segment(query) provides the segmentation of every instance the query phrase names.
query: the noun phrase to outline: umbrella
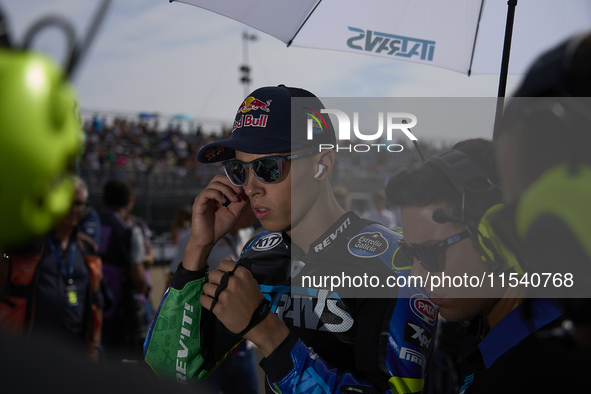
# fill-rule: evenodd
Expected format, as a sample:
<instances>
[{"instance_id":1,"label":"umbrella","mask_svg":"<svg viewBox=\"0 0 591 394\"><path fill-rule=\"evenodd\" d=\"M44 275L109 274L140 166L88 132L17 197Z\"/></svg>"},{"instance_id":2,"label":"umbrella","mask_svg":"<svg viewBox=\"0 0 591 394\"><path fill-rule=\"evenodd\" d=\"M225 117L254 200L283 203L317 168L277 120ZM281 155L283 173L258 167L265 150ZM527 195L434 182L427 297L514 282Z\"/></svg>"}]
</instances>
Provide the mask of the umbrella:
<instances>
[{"instance_id":1,"label":"umbrella","mask_svg":"<svg viewBox=\"0 0 591 394\"><path fill-rule=\"evenodd\" d=\"M154 119L158 117L158 114L155 113L141 112L138 115L139 119L142 120L147 120Z\"/></svg>"},{"instance_id":2,"label":"umbrella","mask_svg":"<svg viewBox=\"0 0 591 394\"><path fill-rule=\"evenodd\" d=\"M499 74L504 50L506 59L505 72L520 74L525 72L530 62L543 51L580 30L591 28L591 3L587 0L518 0L506 2L499 0L373 0L362 2L355 0L312 0L290 1L264 0L176 0L204 8L244 23L277 38L290 46L335 50L376 56L436 66L468 74ZM510 64L508 57L511 43L512 13L517 7ZM504 35L508 42L504 49Z\"/></svg>"},{"instance_id":3,"label":"umbrella","mask_svg":"<svg viewBox=\"0 0 591 394\"><path fill-rule=\"evenodd\" d=\"M171 117L172 120L181 121L186 121L190 122L194 121L193 117L190 116L190 115L183 113L178 113L180 114L176 114Z\"/></svg>"}]
</instances>

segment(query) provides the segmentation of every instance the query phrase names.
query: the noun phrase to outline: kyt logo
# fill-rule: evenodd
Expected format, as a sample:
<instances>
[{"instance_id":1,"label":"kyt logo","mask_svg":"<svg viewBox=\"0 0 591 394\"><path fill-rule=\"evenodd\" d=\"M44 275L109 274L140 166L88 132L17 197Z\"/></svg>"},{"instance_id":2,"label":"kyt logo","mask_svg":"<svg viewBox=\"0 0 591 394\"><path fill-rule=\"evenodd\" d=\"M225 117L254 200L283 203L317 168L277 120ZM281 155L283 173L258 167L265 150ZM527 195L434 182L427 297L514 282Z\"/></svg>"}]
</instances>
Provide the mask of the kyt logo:
<instances>
[{"instance_id":1,"label":"kyt logo","mask_svg":"<svg viewBox=\"0 0 591 394\"><path fill-rule=\"evenodd\" d=\"M382 137L384 133L384 123L386 124L385 129L386 137L387 141L393 141L394 130L400 130L412 141L418 140L409 129L417 125L417 117L411 113L399 112L389 112L384 116L383 112L378 112L378 131L369 134L365 134L360 131L359 124L359 112L353 112L353 133L360 141L379 141ZM321 109L319 113L315 111L307 118L307 140L313 140L313 134L323 133L326 122L324 118L321 114L332 114L336 116L338 121L337 140L351 140L351 122L349 117L345 112L335 109ZM319 144L319 151L326 149L345 150L359 152L368 152L374 148L380 153L380 147L390 152L402 152L403 146L399 144L393 144L379 143L365 144L345 145L345 146L329 144Z\"/></svg>"}]
</instances>

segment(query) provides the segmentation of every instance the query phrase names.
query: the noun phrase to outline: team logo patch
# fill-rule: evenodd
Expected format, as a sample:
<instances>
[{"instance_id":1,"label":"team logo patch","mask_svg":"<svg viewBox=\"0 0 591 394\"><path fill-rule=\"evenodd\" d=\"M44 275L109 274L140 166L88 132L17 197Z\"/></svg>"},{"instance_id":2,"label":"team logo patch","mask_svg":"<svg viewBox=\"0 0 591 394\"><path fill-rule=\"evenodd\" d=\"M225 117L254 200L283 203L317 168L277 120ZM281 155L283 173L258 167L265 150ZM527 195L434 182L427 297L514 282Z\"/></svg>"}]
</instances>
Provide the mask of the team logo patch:
<instances>
[{"instance_id":1,"label":"team logo patch","mask_svg":"<svg viewBox=\"0 0 591 394\"><path fill-rule=\"evenodd\" d=\"M209 160L211 160L224 151L224 147L220 146L216 147L214 147L210 149L206 152L205 157Z\"/></svg>"},{"instance_id":2,"label":"team logo patch","mask_svg":"<svg viewBox=\"0 0 591 394\"><path fill-rule=\"evenodd\" d=\"M362 233L355 236L348 242L348 249L351 254L357 257L366 258L370 258L378 256L386 252L389 245L388 241L384 238L380 232L375 232Z\"/></svg>"},{"instance_id":3,"label":"team logo patch","mask_svg":"<svg viewBox=\"0 0 591 394\"><path fill-rule=\"evenodd\" d=\"M421 347L426 351L428 351L432 338L431 333L427 329L423 327L419 324L406 321L403 339L407 342Z\"/></svg>"},{"instance_id":4,"label":"team logo patch","mask_svg":"<svg viewBox=\"0 0 591 394\"><path fill-rule=\"evenodd\" d=\"M265 102L259 100L252 96L248 96L240 106L237 113L243 112L241 113L246 113L250 111L257 110L261 110L266 112L270 112L269 106L273 100L269 100Z\"/></svg>"},{"instance_id":5,"label":"team logo patch","mask_svg":"<svg viewBox=\"0 0 591 394\"><path fill-rule=\"evenodd\" d=\"M421 294L415 294L409 299L411 309L414 314L430 325L434 325L437 317L437 310L434 304L427 298Z\"/></svg>"},{"instance_id":6,"label":"team logo patch","mask_svg":"<svg viewBox=\"0 0 591 394\"><path fill-rule=\"evenodd\" d=\"M263 251L272 249L278 245L282 242L282 237L281 233L271 233L256 240L253 245L251 249L258 251Z\"/></svg>"}]
</instances>

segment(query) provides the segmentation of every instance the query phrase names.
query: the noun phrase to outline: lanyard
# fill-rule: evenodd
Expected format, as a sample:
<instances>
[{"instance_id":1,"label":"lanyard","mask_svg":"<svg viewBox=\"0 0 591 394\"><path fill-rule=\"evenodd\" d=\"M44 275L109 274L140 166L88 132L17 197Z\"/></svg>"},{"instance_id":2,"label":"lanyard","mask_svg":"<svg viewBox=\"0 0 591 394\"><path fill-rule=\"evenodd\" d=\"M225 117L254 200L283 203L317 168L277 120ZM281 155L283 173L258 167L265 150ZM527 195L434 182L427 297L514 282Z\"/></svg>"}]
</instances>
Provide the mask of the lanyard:
<instances>
[{"instance_id":1,"label":"lanyard","mask_svg":"<svg viewBox=\"0 0 591 394\"><path fill-rule=\"evenodd\" d=\"M60 255L56 249L53 243L47 235L46 238L55 257L59 265L61 270L64 277L68 279L68 284L73 284L73 279L74 267L76 251L76 245L72 243L71 252L70 265L68 271L66 272L65 265Z\"/></svg>"}]
</instances>

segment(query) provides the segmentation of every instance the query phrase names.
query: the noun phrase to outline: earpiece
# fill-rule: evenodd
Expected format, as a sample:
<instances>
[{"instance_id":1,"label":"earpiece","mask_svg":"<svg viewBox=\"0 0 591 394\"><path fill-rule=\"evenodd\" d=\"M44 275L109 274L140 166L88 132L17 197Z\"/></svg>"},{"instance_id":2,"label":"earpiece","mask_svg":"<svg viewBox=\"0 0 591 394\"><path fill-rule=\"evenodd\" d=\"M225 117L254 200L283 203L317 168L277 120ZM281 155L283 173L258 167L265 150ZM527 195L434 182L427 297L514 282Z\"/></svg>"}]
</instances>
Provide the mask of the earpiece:
<instances>
[{"instance_id":1,"label":"earpiece","mask_svg":"<svg viewBox=\"0 0 591 394\"><path fill-rule=\"evenodd\" d=\"M319 168L318 172L314 175L314 179L315 178L317 179L325 170L325 166L323 164L319 164Z\"/></svg>"}]
</instances>

